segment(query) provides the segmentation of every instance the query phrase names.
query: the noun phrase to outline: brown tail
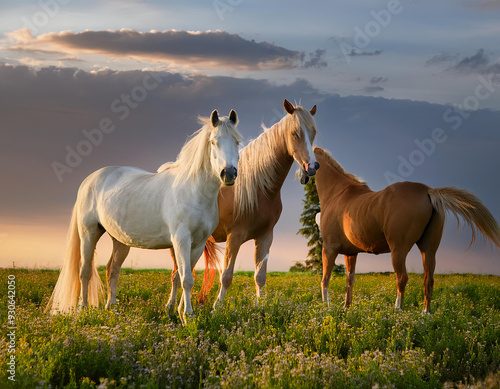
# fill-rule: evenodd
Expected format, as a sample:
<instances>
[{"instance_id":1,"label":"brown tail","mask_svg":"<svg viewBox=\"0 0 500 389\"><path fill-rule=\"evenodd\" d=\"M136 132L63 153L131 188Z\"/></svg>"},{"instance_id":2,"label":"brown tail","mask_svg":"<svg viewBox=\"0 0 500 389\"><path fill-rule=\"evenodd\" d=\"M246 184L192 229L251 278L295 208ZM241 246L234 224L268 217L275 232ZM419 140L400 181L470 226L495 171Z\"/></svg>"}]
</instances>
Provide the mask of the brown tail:
<instances>
[{"instance_id":1,"label":"brown tail","mask_svg":"<svg viewBox=\"0 0 500 389\"><path fill-rule=\"evenodd\" d=\"M457 219L459 228L460 223L458 215L462 217L466 224L470 226L472 231L472 238L469 248L475 243L477 228L482 236L500 248L500 230L497 222L493 216L478 198L471 192L451 187L444 187L442 188L432 188L428 191L433 207L440 213L444 215L446 210L451 211Z\"/></svg>"},{"instance_id":2,"label":"brown tail","mask_svg":"<svg viewBox=\"0 0 500 389\"><path fill-rule=\"evenodd\" d=\"M222 251L216 244L215 240L211 235L206 243L204 251L205 263L205 270L203 282L202 287L200 293L198 297L198 302L203 303L212 287L215 279L215 277L219 262L219 257L218 253Z\"/></svg>"}]
</instances>

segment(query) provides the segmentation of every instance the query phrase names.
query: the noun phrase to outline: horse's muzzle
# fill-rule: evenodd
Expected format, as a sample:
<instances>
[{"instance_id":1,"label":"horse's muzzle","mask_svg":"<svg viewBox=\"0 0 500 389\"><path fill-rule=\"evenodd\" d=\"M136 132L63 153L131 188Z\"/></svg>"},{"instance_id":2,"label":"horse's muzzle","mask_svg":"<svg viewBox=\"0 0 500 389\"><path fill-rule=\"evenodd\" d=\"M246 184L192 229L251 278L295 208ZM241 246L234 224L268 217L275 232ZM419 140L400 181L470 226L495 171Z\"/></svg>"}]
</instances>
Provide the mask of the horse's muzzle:
<instances>
[{"instance_id":1,"label":"horse's muzzle","mask_svg":"<svg viewBox=\"0 0 500 389\"><path fill-rule=\"evenodd\" d=\"M307 167L307 170L304 172L306 172L308 176L313 176L317 173L316 172L320 167L320 166L319 162L315 161L313 164L309 164Z\"/></svg>"},{"instance_id":2,"label":"horse's muzzle","mask_svg":"<svg viewBox=\"0 0 500 389\"><path fill-rule=\"evenodd\" d=\"M220 177L223 184L227 186L233 186L237 177L237 168L233 166L232 166L224 168L221 172Z\"/></svg>"},{"instance_id":3,"label":"horse's muzzle","mask_svg":"<svg viewBox=\"0 0 500 389\"><path fill-rule=\"evenodd\" d=\"M300 176L300 182L302 185L306 185L309 182L310 178L310 177L306 172L302 170Z\"/></svg>"}]
</instances>

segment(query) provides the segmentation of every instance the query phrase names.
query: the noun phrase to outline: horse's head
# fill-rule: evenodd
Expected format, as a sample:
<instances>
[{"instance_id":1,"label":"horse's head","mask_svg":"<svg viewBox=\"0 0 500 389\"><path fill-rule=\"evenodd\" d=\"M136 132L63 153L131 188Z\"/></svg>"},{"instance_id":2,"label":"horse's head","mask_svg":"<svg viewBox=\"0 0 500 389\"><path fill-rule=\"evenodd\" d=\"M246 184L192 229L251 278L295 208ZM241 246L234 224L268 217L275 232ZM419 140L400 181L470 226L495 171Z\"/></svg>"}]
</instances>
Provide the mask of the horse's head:
<instances>
[{"instance_id":1,"label":"horse's head","mask_svg":"<svg viewBox=\"0 0 500 389\"><path fill-rule=\"evenodd\" d=\"M285 99L284 102L284 107L286 111L291 117L287 140L288 150L300 167L304 174L304 177L315 175L320 166L315 157L312 146L317 131L315 122L313 117L316 112L316 106L308 111L301 107L295 107ZM305 184L307 181L301 178L301 183Z\"/></svg>"},{"instance_id":2,"label":"horse's head","mask_svg":"<svg viewBox=\"0 0 500 389\"><path fill-rule=\"evenodd\" d=\"M210 159L212 168L220 178L222 184L229 186L233 185L236 179L239 159L239 152L238 147L242 138L236 127L238 120L236 112L232 109L228 117L219 118L217 110L214 110L211 115L210 121L212 128L209 139L210 145Z\"/></svg>"}]
</instances>

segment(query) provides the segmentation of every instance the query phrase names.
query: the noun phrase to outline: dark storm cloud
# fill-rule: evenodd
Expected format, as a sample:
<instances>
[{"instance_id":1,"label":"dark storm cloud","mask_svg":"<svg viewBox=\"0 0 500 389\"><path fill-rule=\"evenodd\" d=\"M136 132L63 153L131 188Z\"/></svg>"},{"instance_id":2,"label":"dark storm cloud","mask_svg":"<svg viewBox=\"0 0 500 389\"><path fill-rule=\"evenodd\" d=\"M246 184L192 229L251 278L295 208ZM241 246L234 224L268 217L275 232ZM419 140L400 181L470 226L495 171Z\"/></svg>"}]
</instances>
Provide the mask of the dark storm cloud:
<instances>
[{"instance_id":1,"label":"dark storm cloud","mask_svg":"<svg viewBox=\"0 0 500 389\"><path fill-rule=\"evenodd\" d=\"M0 174L2 185L0 193L0 218L24 217L30 220L50 215L69 214L79 185L87 175L103 166L114 165L136 166L153 171L164 162L174 160L188 135L198 129L197 115L207 116L214 108L226 116L232 108L237 111L240 121L239 128L247 140L259 136L261 123L270 126L283 116L282 100L301 101L307 109L317 104L316 120L318 128L317 144L331 151L347 170L364 178L373 189L378 190L387 185L383 172L390 171L398 174L399 156L408 159L411 152L418 147L416 142L430 138L434 128L442 128L447 136L446 142L437 145L423 163L404 179L423 182L431 186L455 186L471 190L481 198L496 217L500 218L500 206L496 195L500 190L497 176L500 139L496 123L500 122L500 112L481 110L474 111L454 129L459 119L451 107L420 102L358 96L345 97L323 94L301 79L289 85L274 85L266 81L228 77L190 76L164 72L120 71L109 70L88 72L73 68L46 68L35 70L25 66L0 65L0 134ZM69 148L76 149L79 143L88 139L86 135L100 125L104 118L116 127L69 173L64 173L62 184L57 178L52 166L54 161L65 164ZM301 187L293 181L283 194L284 202L300 208ZM289 230L296 227L287 215L280 228ZM444 113L451 109L452 113L444 119Z\"/></svg>"},{"instance_id":2,"label":"dark storm cloud","mask_svg":"<svg viewBox=\"0 0 500 389\"><path fill-rule=\"evenodd\" d=\"M91 172L105 165L128 165L137 166L153 171L164 162L174 159L188 136L199 128L198 115L207 116L215 108L225 117L233 108L237 111L241 122L240 127L246 139L258 136L261 122L269 126L280 118L277 114L283 112L282 104L285 97L292 101L304 100L312 107L323 96L306 82L299 80L289 85L275 86L263 80L242 79L229 77L189 76L165 72L121 71L106 70L89 72L74 68L62 68L52 67L35 70L29 67L0 64L0 114L2 118L0 129L2 136L0 143L0 175L3 184L0 193L0 216L29 215L56 210L72 203L79 184ZM53 169L54 162L66 165L70 150L76 150L80 142L89 140L89 134L103 122L116 129L102 137L87 156L68 172L63 174L61 184Z\"/></svg>"},{"instance_id":3,"label":"dark storm cloud","mask_svg":"<svg viewBox=\"0 0 500 389\"><path fill-rule=\"evenodd\" d=\"M300 66L300 58L304 55L300 52L291 50L266 42L257 42L245 39L236 34L232 34L222 31L209 32L165 31L140 32L135 30L123 29L119 31L86 31L78 33L70 32L50 33L36 37L36 42L46 44L52 44L58 47L71 50L84 50L109 56L122 57L134 56L154 61L178 62L187 64L192 63L208 66L250 70L269 69L282 69ZM312 61L321 61L321 58L313 57Z\"/></svg>"}]
</instances>

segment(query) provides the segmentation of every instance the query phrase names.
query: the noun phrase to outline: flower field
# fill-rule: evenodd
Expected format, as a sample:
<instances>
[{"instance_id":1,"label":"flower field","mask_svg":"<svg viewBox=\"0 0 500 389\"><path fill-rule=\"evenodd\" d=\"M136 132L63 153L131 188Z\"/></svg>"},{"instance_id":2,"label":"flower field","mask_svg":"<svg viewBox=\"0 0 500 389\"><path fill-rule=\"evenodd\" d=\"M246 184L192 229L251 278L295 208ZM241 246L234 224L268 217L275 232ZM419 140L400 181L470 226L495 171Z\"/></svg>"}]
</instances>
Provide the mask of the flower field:
<instances>
[{"instance_id":1,"label":"flower field","mask_svg":"<svg viewBox=\"0 0 500 389\"><path fill-rule=\"evenodd\" d=\"M164 307L170 290L170 272L165 270L134 271L123 269L118 286L119 303L113 311L90 309L75 315L51 317L43 312L58 276L57 271L14 269L0 269L0 318L3 326L0 347L0 387L39 388L201 388L403 388L500 387L500 276L436 275L432 315L422 315L423 297L423 275L410 274L403 312L393 310L396 293L394 274L357 275L352 308L343 309L344 277L333 277L330 287L332 304L328 309L321 301L319 275L288 273L268 273L267 296L259 304L255 303L253 273L237 273L223 307L214 311L210 308L216 296L217 286L211 291L206 305L193 304L197 317L182 327L178 316L169 317ZM9 380L9 357L8 278L15 278L15 381ZM194 291L200 290L202 276L197 276ZM104 281L104 270L99 271Z\"/></svg>"}]
</instances>

